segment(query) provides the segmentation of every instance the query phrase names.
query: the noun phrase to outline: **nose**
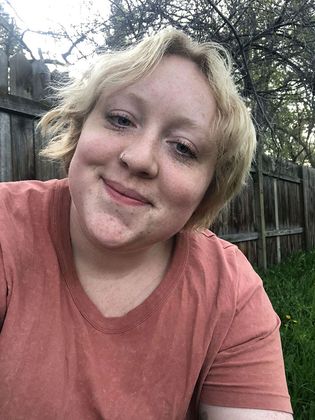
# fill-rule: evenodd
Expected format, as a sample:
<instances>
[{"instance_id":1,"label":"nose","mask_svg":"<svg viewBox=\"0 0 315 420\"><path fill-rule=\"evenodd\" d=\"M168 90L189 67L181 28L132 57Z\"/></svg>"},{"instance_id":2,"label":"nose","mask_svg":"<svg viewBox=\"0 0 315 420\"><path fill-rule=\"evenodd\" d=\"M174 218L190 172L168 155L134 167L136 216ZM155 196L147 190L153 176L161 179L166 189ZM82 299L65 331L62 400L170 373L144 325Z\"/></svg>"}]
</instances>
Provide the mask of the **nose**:
<instances>
[{"instance_id":1,"label":"nose","mask_svg":"<svg viewBox=\"0 0 315 420\"><path fill-rule=\"evenodd\" d=\"M120 164L129 170L133 174L145 178L152 178L156 177L159 171L158 156L158 142L153 139L156 137L151 134L142 135L141 137L139 136L131 141L123 150L119 156Z\"/></svg>"}]
</instances>

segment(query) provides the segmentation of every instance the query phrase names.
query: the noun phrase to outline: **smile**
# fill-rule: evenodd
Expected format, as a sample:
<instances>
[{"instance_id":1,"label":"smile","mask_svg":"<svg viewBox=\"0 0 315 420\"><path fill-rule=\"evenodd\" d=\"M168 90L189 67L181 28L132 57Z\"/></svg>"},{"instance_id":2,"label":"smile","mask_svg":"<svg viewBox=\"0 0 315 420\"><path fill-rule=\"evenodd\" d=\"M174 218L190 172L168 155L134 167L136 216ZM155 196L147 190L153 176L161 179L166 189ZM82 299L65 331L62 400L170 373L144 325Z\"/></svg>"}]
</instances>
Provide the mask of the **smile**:
<instances>
[{"instance_id":1,"label":"smile","mask_svg":"<svg viewBox=\"0 0 315 420\"><path fill-rule=\"evenodd\" d=\"M136 191L125 187L123 185L111 180L105 180L102 178L106 190L108 194L113 200L122 204L128 205L137 206L151 205L150 201Z\"/></svg>"}]
</instances>

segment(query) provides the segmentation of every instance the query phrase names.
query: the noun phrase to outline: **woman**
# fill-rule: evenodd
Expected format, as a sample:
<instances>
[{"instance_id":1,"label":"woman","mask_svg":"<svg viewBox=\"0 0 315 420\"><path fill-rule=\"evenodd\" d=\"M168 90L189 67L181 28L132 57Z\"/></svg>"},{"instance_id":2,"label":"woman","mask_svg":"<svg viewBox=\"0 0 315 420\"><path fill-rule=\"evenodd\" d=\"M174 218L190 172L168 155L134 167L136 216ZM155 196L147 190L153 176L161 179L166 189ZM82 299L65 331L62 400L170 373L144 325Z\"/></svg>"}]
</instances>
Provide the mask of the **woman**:
<instances>
[{"instance_id":1,"label":"woman","mask_svg":"<svg viewBox=\"0 0 315 420\"><path fill-rule=\"evenodd\" d=\"M150 37L128 50L101 56L89 71L60 92L60 105L42 118L41 127L51 140L43 155L62 161L69 178L62 180L10 183L1 185L1 227L0 302L2 325L0 344L0 410L4 419L171 419L198 418L216 420L241 419L291 419L291 408L285 380L279 335L279 322L263 289L262 283L245 258L234 246L219 239L206 229L226 202L239 190L247 175L255 146L255 134L249 115L231 79L229 66L221 56L224 51L214 44L197 44L179 31L168 29Z\"/></svg>"}]
</instances>

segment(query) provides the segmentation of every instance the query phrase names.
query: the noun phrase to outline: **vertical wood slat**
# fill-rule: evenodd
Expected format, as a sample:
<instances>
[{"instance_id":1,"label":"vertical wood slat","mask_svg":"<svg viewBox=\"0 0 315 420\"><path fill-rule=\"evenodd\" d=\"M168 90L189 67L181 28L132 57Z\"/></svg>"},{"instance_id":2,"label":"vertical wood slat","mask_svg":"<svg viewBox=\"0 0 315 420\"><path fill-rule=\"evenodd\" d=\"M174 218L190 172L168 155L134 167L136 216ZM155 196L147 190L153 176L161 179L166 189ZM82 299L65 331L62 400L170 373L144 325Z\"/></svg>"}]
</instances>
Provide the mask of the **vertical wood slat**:
<instances>
[{"instance_id":1,"label":"vertical wood slat","mask_svg":"<svg viewBox=\"0 0 315 420\"><path fill-rule=\"evenodd\" d=\"M274 200L275 220L275 227L278 231L279 227L279 215L278 196L278 190L277 186L278 182L276 178L274 178L273 181ZM280 236L276 236L276 247L277 259L277 263L280 263L281 261L281 245Z\"/></svg>"},{"instance_id":2,"label":"vertical wood slat","mask_svg":"<svg viewBox=\"0 0 315 420\"><path fill-rule=\"evenodd\" d=\"M256 209L257 225L257 229L259 233L258 246L258 265L262 267L265 271L267 268L267 263L266 240L265 215L264 208L264 185L263 174L262 153L258 151L257 158L257 166L255 187L256 193Z\"/></svg>"},{"instance_id":3,"label":"vertical wood slat","mask_svg":"<svg viewBox=\"0 0 315 420\"><path fill-rule=\"evenodd\" d=\"M0 112L0 181L10 181L13 179L12 164L12 159L11 138L10 119L10 115L4 112Z\"/></svg>"},{"instance_id":4,"label":"vertical wood slat","mask_svg":"<svg viewBox=\"0 0 315 420\"><path fill-rule=\"evenodd\" d=\"M34 61L32 64L32 98L37 101L45 99L46 95L46 90L49 85L51 78L50 72L47 66L41 61Z\"/></svg>"},{"instance_id":5,"label":"vertical wood slat","mask_svg":"<svg viewBox=\"0 0 315 420\"><path fill-rule=\"evenodd\" d=\"M4 52L0 51L0 93L5 93L5 95L8 91L8 61L7 56Z\"/></svg>"},{"instance_id":6,"label":"vertical wood slat","mask_svg":"<svg viewBox=\"0 0 315 420\"><path fill-rule=\"evenodd\" d=\"M311 248L315 247L315 169L311 168L307 168L308 178L308 211L309 233L309 238L310 248Z\"/></svg>"},{"instance_id":7,"label":"vertical wood slat","mask_svg":"<svg viewBox=\"0 0 315 420\"><path fill-rule=\"evenodd\" d=\"M12 162L12 168L13 180L33 179L35 176L34 148L33 123L32 119L17 115L11 115L11 128L12 154L14 158ZM10 58L10 93L20 97L32 99L32 66L22 53L18 53Z\"/></svg>"},{"instance_id":8,"label":"vertical wood slat","mask_svg":"<svg viewBox=\"0 0 315 420\"><path fill-rule=\"evenodd\" d=\"M14 180L33 179L35 178L35 161L33 139L33 122L30 118L25 118L15 115L11 115L12 154L14 157L12 164L12 172Z\"/></svg>"},{"instance_id":9,"label":"vertical wood slat","mask_svg":"<svg viewBox=\"0 0 315 420\"><path fill-rule=\"evenodd\" d=\"M9 59L10 71L10 93L18 96L31 99L32 97L32 66L22 53L18 53L13 56Z\"/></svg>"},{"instance_id":10,"label":"vertical wood slat","mask_svg":"<svg viewBox=\"0 0 315 420\"><path fill-rule=\"evenodd\" d=\"M42 180L47 180L55 178L61 178L62 176L61 171L57 162L53 162L43 158L39 156L39 152L45 145L45 139L43 139L39 130L36 130L36 121L35 123L34 141L35 149L35 168L36 178Z\"/></svg>"},{"instance_id":11,"label":"vertical wood slat","mask_svg":"<svg viewBox=\"0 0 315 420\"><path fill-rule=\"evenodd\" d=\"M10 114L0 111L0 180L7 181L12 180L12 161L11 138ZM4 52L0 52L0 94L2 93L7 94L8 90L8 60L7 56Z\"/></svg>"},{"instance_id":12,"label":"vertical wood slat","mask_svg":"<svg viewBox=\"0 0 315 420\"><path fill-rule=\"evenodd\" d=\"M303 208L304 228L304 238L305 248L306 250L310 250L311 248L309 219L308 208L308 196L309 192L308 183L308 172L306 167L302 166L301 168L302 184L301 182L302 192L302 204Z\"/></svg>"}]
</instances>

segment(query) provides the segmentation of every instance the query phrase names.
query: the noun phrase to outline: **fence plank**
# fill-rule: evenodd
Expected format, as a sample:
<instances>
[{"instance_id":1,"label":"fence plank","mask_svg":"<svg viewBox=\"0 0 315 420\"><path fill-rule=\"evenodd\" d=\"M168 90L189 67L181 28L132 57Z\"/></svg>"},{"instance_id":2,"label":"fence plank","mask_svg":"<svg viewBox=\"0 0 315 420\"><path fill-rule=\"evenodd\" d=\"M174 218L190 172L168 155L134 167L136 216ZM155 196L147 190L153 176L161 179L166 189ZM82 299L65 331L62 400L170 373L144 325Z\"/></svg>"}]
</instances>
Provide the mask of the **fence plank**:
<instances>
[{"instance_id":1,"label":"fence plank","mask_svg":"<svg viewBox=\"0 0 315 420\"><path fill-rule=\"evenodd\" d=\"M13 179L12 166L12 158L11 141L10 118L9 114L0 112L0 181L10 181Z\"/></svg>"},{"instance_id":2,"label":"fence plank","mask_svg":"<svg viewBox=\"0 0 315 420\"><path fill-rule=\"evenodd\" d=\"M300 234L304 232L304 230L302 227L298 227L298 228L279 229L271 230L266 231L266 237L271 237L288 236Z\"/></svg>"},{"instance_id":3,"label":"fence plank","mask_svg":"<svg viewBox=\"0 0 315 420\"><path fill-rule=\"evenodd\" d=\"M33 135L33 121L30 119L15 115L11 115L12 153L14 157L12 165L13 180L34 179L35 177L34 152Z\"/></svg>"},{"instance_id":4,"label":"fence plank","mask_svg":"<svg viewBox=\"0 0 315 420\"><path fill-rule=\"evenodd\" d=\"M279 230L279 214L278 201L278 197L277 182L278 182L276 178L273 178L274 207L275 215L275 226L276 230ZM276 247L277 259L277 263L280 263L281 261L281 249L280 238L277 234L276 241Z\"/></svg>"},{"instance_id":5,"label":"fence plank","mask_svg":"<svg viewBox=\"0 0 315 420\"><path fill-rule=\"evenodd\" d=\"M306 167L302 170L304 170L305 178L305 196L308 198L305 200L306 208L306 217L308 229L308 239L310 248L315 248L315 168Z\"/></svg>"},{"instance_id":6,"label":"fence plank","mask_svg":"<svg viewBox=\"0 0 315 420\"><path fill-rule=\"evenodd\" d=\"M220 233L220 237L225 240L231 242L235 243L253 241L259 239L259 235L258 232L251 232L247 233L229 234L221 235Z\"/></svg>"},{"instance_id":7,"label":"fence plank","mask_svg":"<svg viewBox=\"0 0 315 420\"><path fill-rule=\"evenodd\" d=\"M33 118L36 116L40 116L44 114L49 109L47 104L40 103L30 99L24 98L14 95L2 94L4 95L0 95L0 110L19 114Z\"/></svg>"},{"instance_id":8,"label":"fence plank","mask_svg":"<svg viewBox=\"0 0 315 420\"><path fill-rule=\"evenodd\" d=\"M34 61L32 64L32 98L37 101L43 100L46 96L46 91L49 85L51 79L49 70L47 66L41 61Z\"/></svg>"},{"instance_id":9,"label":"fence plank","mask_svg":"<svg viewBox=\"0 0 315 420\"><path fill-rule=\"evenodd\" d=\"M37 130L35 125L34 135L35 155L35 167L36 179L42 180L46 180L56 178L62 178L63 175L57 162L53 162L46 159L40 157L39 154L40 150L44 147L45 143L45 139L43 139L39 130Z\"/></svg>"},{"instance_id":10,"label":"fence plank","mask_svg":"<svg viewBox=\"0 0 315 420\"><path fill-rule=\"evenodd\" d=\"M10 93L21 97L28 98L32 99L32 67L29 61L25 57L22 53L18 53L13 56L9 59L10 66Z\"/></svg>"},{"instance_id":11,"label":"fence plank","mask_svg":"<svg viewBox=\"0 0 315 420\"><path fill-rule=\"evenodd\" d=\"M0 51L0 93L2 94L6 94L8 91L8 62L7 55L2 51Z\"/></svg>"},{"instance_id":12,"label":"fence plank","mask_svg":"<svg viewBox=\"0 0 315 420\"><path fill-rule=\"evenodd\" d=\"M257 229L259 233L258 246L258 263L265 271L267 268L267 262L266 239L265 217L264 208L264 187L262 159L263 159L262 154L258 152L257 159L256 182L255 181L256 199L256 205Z\"/></svg>"},{"instance_id":13,"label":"fence plank","mask_svg":"<svg viewBox=\"0 0 315 420\"><path fill-rule=\"evenodd\" d=\"M302 182L302 196L303 200L302 203L303 207L304 227L304 237L306 251L311 249L310 238L309 222L308 211L308 175L306 166L301 168Z\"/></svg>"}]
</instances>

